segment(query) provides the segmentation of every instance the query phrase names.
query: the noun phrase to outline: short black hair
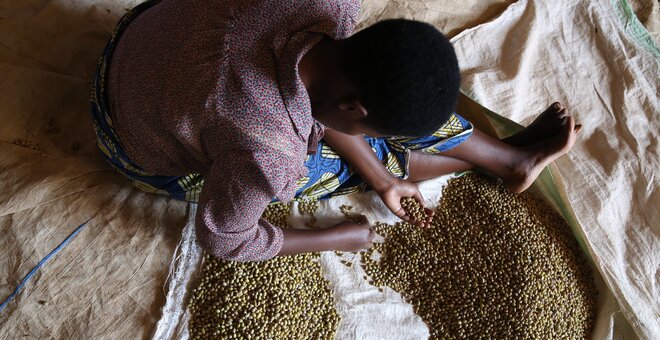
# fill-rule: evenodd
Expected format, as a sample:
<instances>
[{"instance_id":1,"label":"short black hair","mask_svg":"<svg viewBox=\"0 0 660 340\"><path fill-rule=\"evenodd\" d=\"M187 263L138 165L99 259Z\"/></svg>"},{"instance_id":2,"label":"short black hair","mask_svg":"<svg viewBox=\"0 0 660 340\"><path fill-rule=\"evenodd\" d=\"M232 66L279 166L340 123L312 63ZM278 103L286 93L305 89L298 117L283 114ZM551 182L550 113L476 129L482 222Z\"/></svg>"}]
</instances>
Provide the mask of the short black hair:
<instances>
[{"instance_id":1,"label":"short black hair","mask_svg":"<svg viewBox=\"0 0 660 340\"><path fill-rule=\"evenodd\" d=\"M430 24L406 19L391 19L381 21L363 30L344 40L343 45L342 69L346 76L357 88L360 100L368 112L365 124L386 135L397 135L415 137L432 134L443 124L447 122L455 108L460 91L460 74L456 54L449 40L438 30Z\"/></svg>"}]
</instances>

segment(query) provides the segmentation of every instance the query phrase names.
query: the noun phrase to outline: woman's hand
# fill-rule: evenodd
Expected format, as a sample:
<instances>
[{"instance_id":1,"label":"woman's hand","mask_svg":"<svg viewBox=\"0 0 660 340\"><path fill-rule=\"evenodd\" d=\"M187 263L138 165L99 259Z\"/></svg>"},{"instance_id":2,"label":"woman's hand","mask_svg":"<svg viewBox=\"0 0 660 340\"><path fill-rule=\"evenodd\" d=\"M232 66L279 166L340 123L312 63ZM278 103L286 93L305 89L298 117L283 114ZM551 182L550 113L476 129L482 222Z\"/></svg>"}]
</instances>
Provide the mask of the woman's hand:
<instances>
[{"instance_id":1,"label":"woman's hand","mask_svg":"<svg viewBox=\"0 0 660 340\"><path fill-rule=\"evenodd\" d=\"M375 233L369 224L362 224L346 221L324 230L329 236L333 245L333 249L337 250L354 252L369 248L374 244L372 243Z\"/></svg>"},{"instance_id":2,"label":"woman's hand","mask_svg":"<svg viewBox=\"0 0 660 340\"><path fill-rule=\"evenodd\" d=\"M425 221L416 221L411 218L413 217L408 216L401 205L401 199L404 197L413 197L424 207L424 201L422 196L418 189L416 184L407 181L392 177L388 184L379 188L374 188L384 203L393 213L404 221L421 227L430 227L430 223L434 214L432 210L426 208L427 218Z\"/></svg>"},{"instance_id":3,"label":"woman's hand","mask_svg":"<svg viewBox=\"0 0 660 340\"><path fill-rule=\"evenodd\" d=\"M414 224L422 227L429 227L433 213L430 209L425 209L427 213L428 217L426 221L414 221L411 217L407 216L400 203L402 197L414 197L423 207L423 199L415 184L394 177L382 164L362 135L349 135L327 128L325 132L324 139L335 151L351 165L367 184L377 192L387 207L397 216L406 222Z\"/></svg>"}]
</instances>

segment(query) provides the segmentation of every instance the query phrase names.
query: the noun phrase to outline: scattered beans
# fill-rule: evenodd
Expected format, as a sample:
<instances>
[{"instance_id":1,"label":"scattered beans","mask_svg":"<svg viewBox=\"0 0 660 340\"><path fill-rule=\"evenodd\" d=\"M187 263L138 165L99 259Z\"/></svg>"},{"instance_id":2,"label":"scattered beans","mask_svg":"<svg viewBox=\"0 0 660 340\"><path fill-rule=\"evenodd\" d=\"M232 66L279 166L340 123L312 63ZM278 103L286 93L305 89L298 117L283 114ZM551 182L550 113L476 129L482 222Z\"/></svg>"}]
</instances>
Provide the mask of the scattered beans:
<instances>
[{"instance_id":1,"label":"scattered beans","mask_svg":"<svg viewBox=\"0 0 660 340\"><path fill-rule=\"evenodd\" d=\"M340 211L347 219L352 221L356 223L362 223L360 224L366 223L368 222L365 216L360 214L355 213L352 206L345 205L341 205L343 206L340 206Z\"/></svg>"},{"instance_id":2,"label":"scattered beans","mask_svg":"<svg viewBox=\"0 0 660 340\"><path fill-rule=\"evenodd\" d=\"M306 199L302 200L298 200L298 208L301 215L305 215L314 216L314 213L318 210L319 206L319 202L318 199Z\"/></svg>"},{"instance_id":3,"label":"scattered beans","mask_svg":"<svg viewBox=\"0 0 660 340\"><path fill-rule=\"evenodd\" d=\"M298 210L301 215L306 215L310 216L310 220L305 223L306 227L311 228L317 228L316 224L317 220L314 213L318 210L319 206L318 199L302 199L298 201Z\"/></svg>"}]
</instances>

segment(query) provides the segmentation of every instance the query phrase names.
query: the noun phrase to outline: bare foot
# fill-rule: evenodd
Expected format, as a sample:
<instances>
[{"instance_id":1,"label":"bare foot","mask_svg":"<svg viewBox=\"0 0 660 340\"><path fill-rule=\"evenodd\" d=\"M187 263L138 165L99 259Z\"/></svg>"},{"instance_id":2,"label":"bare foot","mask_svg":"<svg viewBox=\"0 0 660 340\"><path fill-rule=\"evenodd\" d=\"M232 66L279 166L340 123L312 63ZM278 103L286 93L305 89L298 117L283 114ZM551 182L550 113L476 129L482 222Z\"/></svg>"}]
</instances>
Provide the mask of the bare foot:
<instances>
[{"instance_id":1,"label":"bare foot","mask_svg":"<svg viewBox=\"0 0 660 340\"><path fill-rule=\"evenodd\" d=\"M510 145L519 146L527 146L554 136L561 130L564 124L563 118L568 115L559 102L556 102L552 104L543 112L529 125L517 133L509 137L502 139L502 141ZM579 130L582 126L578 125L575 128Z\"/></svg>"},{"instance_id":2,"label":"bare foot","mask_svg":"<svg viewBox=\"0 0 660 340\"><path fill-rule=\"evenodd\" d=\"M573 146L576 140L576 136L579 131L572 116L565 115L560 121L559 131L553 136L521 148L521 156L509 175L503 178L504 181L509 190L515 193L519 193L527 189L539 175L543 169L553 161L568 152Z\"/></svg>"}]
</instances>

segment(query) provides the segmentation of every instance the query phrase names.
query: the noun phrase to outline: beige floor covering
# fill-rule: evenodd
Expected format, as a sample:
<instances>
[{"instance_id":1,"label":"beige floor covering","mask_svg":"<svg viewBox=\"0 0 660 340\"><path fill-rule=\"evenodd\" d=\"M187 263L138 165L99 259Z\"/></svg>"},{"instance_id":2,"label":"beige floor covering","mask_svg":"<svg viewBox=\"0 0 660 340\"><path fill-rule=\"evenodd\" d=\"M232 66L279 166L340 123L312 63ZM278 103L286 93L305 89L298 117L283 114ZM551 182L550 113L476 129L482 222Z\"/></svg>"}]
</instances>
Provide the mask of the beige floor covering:
<instances>
[{"instance_id":1,"label":"beige floor covering","mask_svg":"<svg viewBox=\"0 0 660 340\"><path fill-rule=\"evenodd\" d=\"M183 203L140 192L132 187L101 160L95 148L93 131L88 116L89 81L97 59L119 15L140 1L27 0L0 3L0 164L0 298L7 296L29 269L58 244L78 225L90 219L89 225L63 250L42 269L0 316L0 338L34 337L73 338L144 338L152 335L164 298L163 287L171 257L186 220L187 208ZM402 16L428 21L451 35L495 18L511 1L422 1L416 0L394 1L370 0L363 3L362 26L382 18ZM650 28L657 27L658 10L657 1L636 1L639 16Z\"/></svg>"},{"instance_id":2,"label":"beige floor covering","mask_svg":"<svg viewBox=\"0 0 660 340\"><path fill-rule=\"evenodd\" d=\"M576 145L568 154L555 162L566 188L566 200L572 207L578 223L577 235L584 239L592 259L620 306L620 310L640 338L660 339L660 295L658 270L660 266L660 228L659 220L660 188L657 173L660 168L660 148L658 144L660 101L660 50L639 23L625 1L597 0L588 1L574 0L553 1L521 0L506 9L498 19L461 33L453 41L461 66L462 88L483 105L508 118L527 124L550 102L561 101L584 127L578 136ZM610 334L619 339L617 326L599 330L602 337Z\"/></svg>"}]
</instances>

